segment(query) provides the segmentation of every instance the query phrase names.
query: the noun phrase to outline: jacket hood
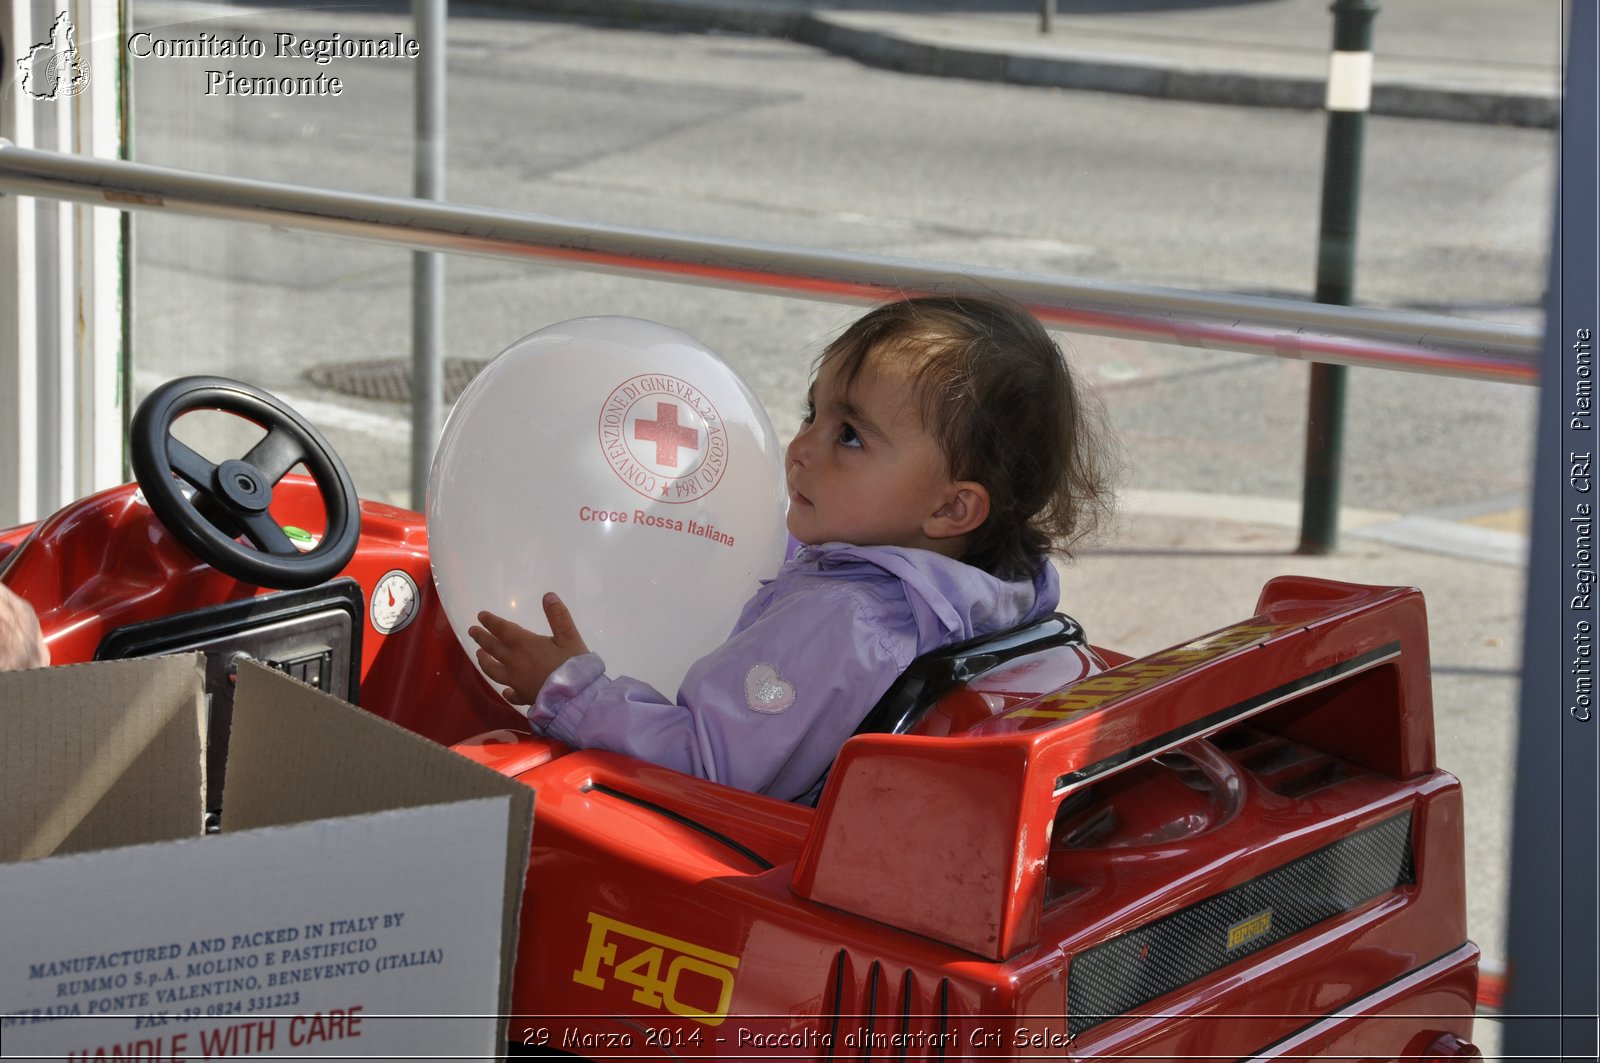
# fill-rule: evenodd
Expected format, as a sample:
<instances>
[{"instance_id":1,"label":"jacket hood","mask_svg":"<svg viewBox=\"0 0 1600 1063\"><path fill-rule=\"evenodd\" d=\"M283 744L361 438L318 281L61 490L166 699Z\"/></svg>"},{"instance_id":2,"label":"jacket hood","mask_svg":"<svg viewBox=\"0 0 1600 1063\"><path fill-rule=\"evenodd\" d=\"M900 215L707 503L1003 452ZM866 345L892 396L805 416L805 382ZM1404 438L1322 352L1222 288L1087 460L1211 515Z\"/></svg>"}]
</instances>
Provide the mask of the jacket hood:
<instances>
[{"instance_id":1,"label":"jacket hood","mask_svg":"<svg viewBox=\"0 0 1600 1063\"><path fill-rule=\"evenodd\" d=\"M931 551L912 548L831 543L800 547L790 564L813 567L830 575L870 577L872 569L887 573L904 583L922 646L947 644L998 631L1044 617L1055 610L1059 602L1059 580L1053 566L1041 556L1030 581L1005 581L973 566Z\"/></svg>"}]
</instances>

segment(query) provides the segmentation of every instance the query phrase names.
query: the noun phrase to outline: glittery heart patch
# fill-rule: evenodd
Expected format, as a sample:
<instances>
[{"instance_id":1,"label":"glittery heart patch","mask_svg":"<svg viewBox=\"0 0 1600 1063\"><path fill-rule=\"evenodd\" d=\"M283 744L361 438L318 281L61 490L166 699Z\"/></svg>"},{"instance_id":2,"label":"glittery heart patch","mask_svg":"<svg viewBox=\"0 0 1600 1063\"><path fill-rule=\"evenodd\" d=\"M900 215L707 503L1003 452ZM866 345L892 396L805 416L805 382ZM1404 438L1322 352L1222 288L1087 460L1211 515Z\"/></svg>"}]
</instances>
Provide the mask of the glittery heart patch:
<instances>
[{"instance_id":1,"label":"glittery heart patch","mask_svg":"<svg viewBox=\"0 0 1600 1063\"><path fill-rule=\"evenodd\" d=\"M744 683L747 705L754 711L770 714L780 713L791 707L795 700L796 692L792 683L780 677L773 665L762 663L752 667L746 675Z\"/></svg>"}]
</instances>

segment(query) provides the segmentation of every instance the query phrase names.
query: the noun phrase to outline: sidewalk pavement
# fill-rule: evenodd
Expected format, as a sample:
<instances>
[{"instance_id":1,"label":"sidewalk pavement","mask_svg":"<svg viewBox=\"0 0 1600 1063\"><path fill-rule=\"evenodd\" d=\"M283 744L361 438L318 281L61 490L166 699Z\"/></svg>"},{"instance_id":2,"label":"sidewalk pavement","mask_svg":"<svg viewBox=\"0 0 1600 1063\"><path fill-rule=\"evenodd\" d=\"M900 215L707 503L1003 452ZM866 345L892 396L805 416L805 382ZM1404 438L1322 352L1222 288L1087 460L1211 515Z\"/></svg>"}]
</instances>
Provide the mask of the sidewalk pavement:
<instances>
[{"instance_id":1,"label":"sidewalk pavement","mask_svg":"<svg viewBox=\"0 0 1600 1063\"><path fill-rule=\"evenodd\" d=\"M787 37L872 65L911 73L1246 106L1321 109L1334 27L1329 0L1057 0L1052 33L1041 33L1043 0L500 0L520 9L628 22L650 22ZM1563 63L1562 0L1392 0L1381 5L1372 25L1374 63L1371 114L1553 128L1558 117Z\"/></svg>"}]
</instances>

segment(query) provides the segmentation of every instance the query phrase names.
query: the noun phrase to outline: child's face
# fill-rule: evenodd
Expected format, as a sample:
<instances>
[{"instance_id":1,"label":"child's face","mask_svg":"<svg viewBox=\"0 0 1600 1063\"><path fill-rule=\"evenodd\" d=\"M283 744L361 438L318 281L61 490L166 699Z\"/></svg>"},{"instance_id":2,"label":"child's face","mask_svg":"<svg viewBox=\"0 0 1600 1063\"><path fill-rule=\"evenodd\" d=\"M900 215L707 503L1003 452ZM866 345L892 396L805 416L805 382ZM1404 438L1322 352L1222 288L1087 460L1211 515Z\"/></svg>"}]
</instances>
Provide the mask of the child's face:
<instances>
[{"instance_id":1,"label":"child's face","mask_svg":"<svg viewBox=\"0 0 1600 1063\"><path fill-rule=\"evenodd\" d=\"M824 362L808 396L808 414L787 450L788 530L802 543L844 542L856 545L908 546L950 552L935 518L956 490L941 446L923 426L905 369L892 360L872 355L847 390L832 363Z\"/></svg>"}]
</instances>

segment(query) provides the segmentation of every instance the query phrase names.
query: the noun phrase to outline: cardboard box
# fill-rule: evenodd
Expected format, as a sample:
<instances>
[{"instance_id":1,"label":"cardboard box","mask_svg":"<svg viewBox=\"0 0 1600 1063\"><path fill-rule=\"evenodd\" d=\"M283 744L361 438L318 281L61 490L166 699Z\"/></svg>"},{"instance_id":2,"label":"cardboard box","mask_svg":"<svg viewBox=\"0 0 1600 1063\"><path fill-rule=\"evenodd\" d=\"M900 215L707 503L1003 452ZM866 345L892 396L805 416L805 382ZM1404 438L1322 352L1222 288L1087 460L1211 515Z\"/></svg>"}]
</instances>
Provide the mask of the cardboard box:
<instances>
[{"instance_id":1,"label":"cardboard box","mask_svg":"<svg viewBox=\"0 0 1600 1063\"><path fill-rule=\"evenodd\" d=\"M501 1051L518 912L528 858L533 796L531 789L253 662L239 672L219 834L204 835L204 701L201 657L181 656L0 673L0 1044L5 1057L178 1060L251 1055L493 1057Z\"/></svg>"}]
</instances>

